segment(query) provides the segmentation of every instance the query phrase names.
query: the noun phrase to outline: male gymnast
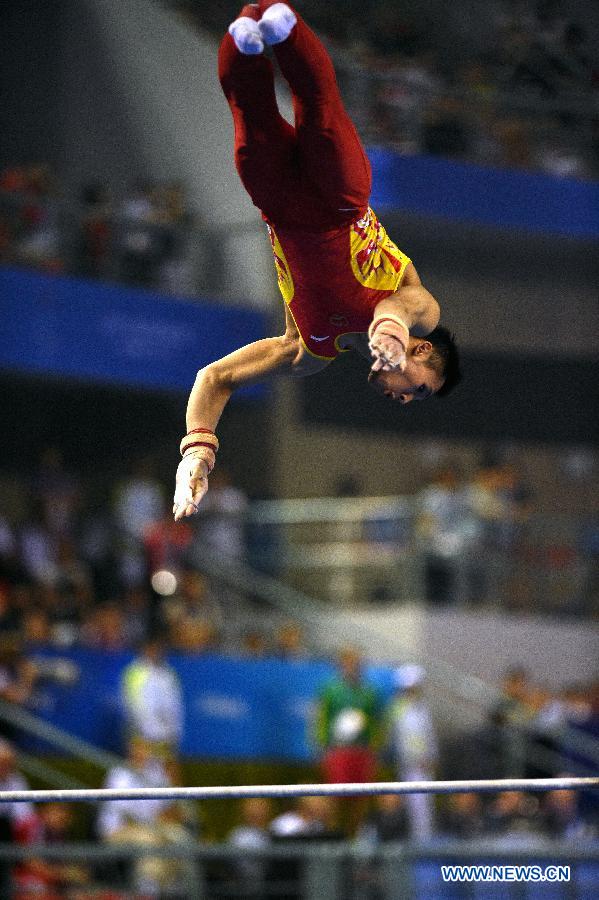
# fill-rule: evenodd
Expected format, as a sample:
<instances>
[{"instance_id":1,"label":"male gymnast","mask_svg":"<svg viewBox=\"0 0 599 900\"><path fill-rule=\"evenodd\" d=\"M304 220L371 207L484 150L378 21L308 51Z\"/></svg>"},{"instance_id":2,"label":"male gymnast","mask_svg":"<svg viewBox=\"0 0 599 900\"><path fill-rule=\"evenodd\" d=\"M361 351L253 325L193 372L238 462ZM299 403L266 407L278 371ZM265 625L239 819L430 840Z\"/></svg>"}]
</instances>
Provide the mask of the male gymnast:
<instances>
[{"instance_id":1,"label":"male gymnast","mask_svg":"<svg viewBox=\"0 0 599 900\"><path fill-rule=\"evenodd\" d=\"M379 394L403 404L447 394L460 379L458 352L448 330L439 326L440 307L422 283L412 262L391 240L369 205L372 171L356 131L342 103L331 60L319 39L290 5L272 0L262 0L245 6L221 42L218 61L219 78L233 116L235 136L235 164L243 184L265 220L271 242L279 286L285 302L286 327L284 335L256 341L199 370L187 406L187 433L180 443L182 459L177 471L173 513L176 521L193 514L205 493L218 448L215 428L234 390L274 374L309 375L327 366L341 351L356 350L372 362L368 381ZM294 127L281 116L276 101L272 65L262 51L270 45L293 96Z\"/></svg>"}]
</instances>

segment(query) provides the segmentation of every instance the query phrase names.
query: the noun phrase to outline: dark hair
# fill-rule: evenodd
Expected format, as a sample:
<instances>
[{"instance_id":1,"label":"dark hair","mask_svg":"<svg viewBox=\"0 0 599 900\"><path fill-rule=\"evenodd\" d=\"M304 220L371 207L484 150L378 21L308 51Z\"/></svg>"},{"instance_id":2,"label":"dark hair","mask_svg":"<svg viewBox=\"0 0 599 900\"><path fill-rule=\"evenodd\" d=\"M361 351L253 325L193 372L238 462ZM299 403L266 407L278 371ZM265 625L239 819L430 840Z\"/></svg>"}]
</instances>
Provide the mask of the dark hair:
<instances>
[{"instance_id":1,"label":"dark hair","mask_svg":"<svg viewBox=\"0 0 599 900\"><path fill-rule=\"evenodd\" d=\"M445 379L441 388L436 392L435 396L443 397L449 394L462 378L459 355L454 336L448 329L442 326L437 326L426 338L433 346L433 351L430 358L430 366Z\"/></svg>"}]
</instances>

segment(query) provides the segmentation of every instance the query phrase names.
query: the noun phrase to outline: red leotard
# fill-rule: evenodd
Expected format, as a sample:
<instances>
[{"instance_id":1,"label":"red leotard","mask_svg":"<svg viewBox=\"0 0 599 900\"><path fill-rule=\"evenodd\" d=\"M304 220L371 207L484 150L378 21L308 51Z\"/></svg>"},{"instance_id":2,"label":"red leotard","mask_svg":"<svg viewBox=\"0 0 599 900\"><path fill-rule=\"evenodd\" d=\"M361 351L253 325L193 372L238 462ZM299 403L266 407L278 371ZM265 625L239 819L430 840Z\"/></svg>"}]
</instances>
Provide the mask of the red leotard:
<instances>
[{"instance_id":1,"label":"red leotard","mask_svg":"<svg viewBox=\"0 0 599 900\"><path fill-rule=\"evenodd\" d=\"M279 285L308 352L323 358L334 358L340 351L338 339L344 333L367 331L376 303L398 289L410 261L390 239L368 204L371 186L370 165L356 131L342 103L332 64L324 46L296 12L297 22L288 39L272 48L293 95L294 128L281 116L277 106L272 65L263 55L241 55L227 33L219 50L219 77L233 115L235 130L235 163L243 184L268 225ZM262 0L258 6L245 6L240 14L257 19L277 0Z\"/></svg>"},{"instance_id":2,"label":"red leotard","mask_svg":"<svg viewBox=\"0 0 599 900\"><path fill-rule=\"evenodd\" d=\"M325 358L334 358L341 350L338 339L342 334L368 331L376 303L396 291L410 261L389 238L372 210L368 209L363 217L328 232L302 232L295 229L275 228L268 223L280 291L293 317L305 347L311 354Z\"/></svg>"}]
</instances>

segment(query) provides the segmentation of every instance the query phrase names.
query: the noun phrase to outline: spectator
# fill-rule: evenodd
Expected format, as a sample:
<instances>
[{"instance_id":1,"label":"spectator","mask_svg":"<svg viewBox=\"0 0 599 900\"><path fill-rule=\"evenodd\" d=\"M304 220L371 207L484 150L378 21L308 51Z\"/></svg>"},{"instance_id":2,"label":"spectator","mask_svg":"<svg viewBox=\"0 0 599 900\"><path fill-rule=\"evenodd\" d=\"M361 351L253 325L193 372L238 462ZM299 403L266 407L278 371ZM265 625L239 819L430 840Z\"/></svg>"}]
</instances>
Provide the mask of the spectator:
<instances>
[{"instance_id":1,"label":"spectator","mask_svg":"<svg viewBox=\"0 0 599 900\"><path fill-rule=\"evenodd\" d=\"M216 596L209 579L202 573L192 568L185 567L178 573L176 590L172 596L164 598L161 603L161 618L168 627L173 627L180 621L198 621L202 623L210 622L216 629L221 630L226 623L219 600ZM176 523L177 528L182 523Z\"/></svg>"},{"instance_id":2,"label":"spectator","mask_svg":"<svg viewBox=\"0 0 599 900\"><path fill-rule=\"evenodd\" d=\"M52 628L50 618L46 610L39 608L31 608L25 614L22 621L21 630L21 635L25 649L29 652L34 650L39 647L45 647L50 646L53 642Z\"/></svg>"},{"instance_id":3,"label":"spectator","mask_svg":"<svg viewBox=\"0 0 599 900\"><path fill-rule=\"evenodd\" d=\"M6 515L0 513L0 590L4 591L14 584L25 580L26 574L20 557L16 531L12 523Z\"/></svg>"},{"instance_id":4,"label":"spectator","mask_svg":"<svg viewBox=\"0 0 599 900\"><path fill-rule=\"evenodd\" d=\"M19 543L19 553L22 564L28 579L44 584L52 584L56 581L57 572L58 540L51 532L46 521L44 508L39 498L33 496L31 502L28 516L21 526L18 539Z\"/></svg>"},{"instance_id":5,"label":"spectator","mask_svg":"<svg viewBox=\"0 0 599 900\"><path fill-rule=\"evenodd\" d=\"M30 847L30 855L13 870L14 887L13 900L29 900L33 895L41 900L57 900L68 892L88 886L91 880L90 869L84 864L72 863L66 860L35 858L35 846L59 846L74 839L73 829L74 821L72 804L67 803L51 802L40 805L35 815L25 820L20 821L16 830L16 843Z\"/></svg>"},{"instance_id":6,"label":"spectator","mask_svg":"<svg viewBox=\"0 0 599 900\"><path fill-rule=\"evenodd\" d=\"M65 537L72 534L75 526L75 518L80 500L81 494L80 484L76 476L66 468L62 451L58 446L48 446L41 453L34 483L35 490L40 500L45 522L53 535Z\"/></svg>"},{"instance_id":7,"label":"spectator","mask_svg":"<svg viewBox=\"0 0 599 900\"><path fill-rule=\"evenodd\" d=\"M472 543L476 540L476 526L465 502L464 496L459 487L458 471L452 466L442 466L429 483L415 497L416 517L415 525L420 545L424 551L424 586L426 599L430 604L441 605L457 602L459 594L459 581L460 565L464 566L464 555L469 554Z\"/></svg>"},{"instance_id":8,"label":"spectator","mask_svg":"<svg viewBox=\"0 0 599 900\"><path fill-rule=\"evenodd\" d=\"M149 183L139 180L132 188L120 203L116 216L117 226L115 238L116 249L119 261L119 274L121 279L127 283L148 287L154 284L160 259L160 233L156 223L158 216L153 197L153 187Z\"/></svg>"},{"instance_id":9,"label":"spectator","mask_svg":"<svg viewBox=\"0 0 599 900\"><path fill-rule=\"evenodd\" d=\"M136 464L129 478L119 486L115 501L115 508L117 523L127 535L140 541L144 539L149 527L163 516L165 509L164 489L155 474L155 465L152 457L145 457Z\"/></svg>"},{"instance_id":10,"label":"spectator","mask_svg":"<svg viewBox=\"0 0 599 900\"><path fill-rule=\"evenodd\" d=\"M323 779L330 783L362 783L375 780L378 762L376 753L382 743L383 713L381 700L376 690L363 675L363 663L360 653L354 647L346 647L338 655L338 673L324 685L321 691L317 708L316 739L324 754L322 760ZM356 827L363 817L367 805L362 798L352 798L347 811L351 829Z\"/></svg>"},{"instance_id":11,"label":"spectator","mask_svg":"<svg viewBox=\"0 0 599 900\"><path fill-rule=\"evenodd\" d=\"M212 554L224 561L233 561L239 563L245 560L247 556L244 518L248 502L245 493L239 488L233 485L229 473L221 465L214 470L211 476L210 490L201 504L197 522L197 534L195 543L198 568L201 568L203 554Z\"/></svg>"},{"instance_id":12,"label":"spectator","mask_svg":"<svg viewBox=\"0 0 599 900\"><path fill-rule=\"evenodd\" d=\"M422 142L424 152L454 159L463 159L467 155L469 147L468 138L468 133L465 122L466 113L459 101L452 97L442 96L430 106L425 119L422 131Z\"/></svg>"},{"instance_id":13,"label":"spectator","mask_svg":"<svg viewBox=\"0 0 599 900\"><path fill-rule=\"evenodd\" d=\"M56 196L56 185L49 166L44 164L30 166L26 171L23 200L20 212L20 233L17 239L15 249L16 261L49 273L58 273L64 269L64 261L62 253L59 208Z\"/></svg>"},{"instance_id":14,"label":"spectator","mask_svg":"<svg viewBox=\"0 0 599 900\"><path fill-rule=\"evenodd\" d=\"M595 68L588 47L588 33L584 26L574 22L569 22L564 25L559 36L552 62L557 75L559 91L565 93L587 91L592 87Z\"/></svg>"},{"instance_id":15,"label":"spectator","mask_svg":"<svg viewBox=\"0 0 599 900\"><path fill-rule=\"evenodd\" d=\"M498 164L509 168L530 170L535 167L535 155L533 147L533 138L530 121L515 113L510 116L505 116L497 120L493 128L493 135L498 147Z\"/></svg>"},{"instance_id":16,"label":"spectator","mask_svg":"<svg viewBox=\"0 0 599 900\"><path fill-rule=\"evenodd\" d=\"M131 789L168 787L171 783L163 762L153 754L151 745L140 737L134 737L128 742L127 757L124 765L115 767L108 772L103 787L113 789L127 790ZM100 839L104 841L108 840L129 822L144 824L156 822L161 811L167 807L170 801L158 799L147 800L105 801L100 805L95 828Z\"/></svg>"},{"instance_id":17,"label":"spectator","mask_svg":"<svg viewBox=\"0 0 599 900\"><path fill-rule=\"evenodd\" d=\"M34 804L26 802L11 802L2 804L0 808L0 844L10 844L18 834L26 830L28 822L36 817ZM29 789L29 785L23 776L16 769L16 756L12 745L7 741L0 739L0 791L23 791ZM11 897L10 878L10 867L5 860L0 860L0 897Z\"/></svg>"},{"instance_id":18,"label":"spectator","mask_svg":"<svg viewBox=\"0 0 599 900\"><path fill-rule=\"evenodd\" d=\"M540 836L542 832L542 818L540 812L540 804L538 798L527 794L522 791L505 791L498 794L489 807L486 813L486 826L489 833L493 836L505 838L519 838L527 836Z\"/></svg>"},{"instance_id":19,"label":"spectator","mask_svg":"<svg viewBox=\"0 0 599 900\"><path fill-rule=\"evenodd\" d=\"M267 638L262 632L253 629L244 633L242 637L240 650L243 656L245 656L256 659L261 659L269 656L269 648Z\"/></svg>"},{"instance_id":20,"label":"spectator","mask_svg":"<svg viewBox=\"0 0 599 900\"><path fill-rule=\"evenodd\" d=\"M217 651L219 643L217 631L214 625L209 621L196 618L184 617L173 622L169 631L169 643L173 650L188 654L198 654L210 651Z\"/></svg>"},{"instance_id":21,"label":"spectator","mask_svg":"<svg viewBox=\"0 0 599 900\"><path fill-rule=\"evenodd\" d=\"M19 612L12 603L12 592L8 584L0 580L0 634L9 634L17 632L21 624L21 616Z\"/></svg>"},{"instance_id":22,"label":"spectator","mask_svg":"<svg viewBox=\"0 0 599 900\"><path fill-rule=\"evenodd\" d=\"M385 794L374 797L374 808L359 829L356 837L362 861L356 867L354 877L361 898L365 900L384 900L386 893L379 851L382 845L388 842L394 843L406 840L409 835L409 824L404 797L396 794Z\"/></svg>"},{"instance_id":23,"label":"spectator","mask_svg":"<svg viewBox=\"0 0 599 900\"><path fill-rule=\"evenodd\" d=\"M303 631L300 625L296 622L292 621L287 621L276 631L275 638L274 655L278 657L289 661L304 660L308 658L309 654L304 641Z\"/></svg>"},{"instance_id":24,"label":"spectator","mask_svg":"<svg viewBox=\"0 0 599 900\"><path fill-rule=\"evenodd\" d=\"M551 791L544 798L542 813L546 832L552 839L574 841L598 837L597 823L593 823L583 816L580 809L580 792L573 790L564 790L562 791ZM562 773L562 777L568 777Z\"/></svg>"},{"instance_id":25,"label":"spectator","mask_svg":"<svg viewBox=\"0 0 599 900\"><path fill-rule=\"evenodd\" d=\"M186 195L183 185L177 182L170 182L159 187L156 193L158 212L160 251L157 286L167 293L182 296L191 296L194 292L192 263L189 257L188 248L189 231L194 227L194 219L187 205Z\"/></svg>"},{"instance_id":26,"label":"spectator","mask_svg":"<svg viewBox=\"0 0 599 900\"><path fill-rule=\"evenodd\" d=\"M503 466L491 458L480 466L464 489L464 500L471 516L478 525L475 542L471 550L476 550L480 562L484 563L484 576L482 567L475 570L471 591L476 591L479 601L494 602L501 587L510 575L509 568L506 564L504 551L506 534L513 535L513 524L516 517L516 489Z\"/></svg>"},{"instance_id":27,"label":"spectator","mask_svg":"<svg viewBox=\"0 0 599 900\"><path fill-rule=\"evenodd\" d=\"M191 526L187 523L174 522L171 512L165 511L161 517L147 526L144 536L144 545L148 570L151 576L158 571L169 571L177 575L185 564L187 553L193 538L193 532Z\"/></svg>"},{"instance_id":28,"label":"spectator","mask_svg":"<svg viewBox=\"0 0 599 900\"><path fill-rule=\"evenodd\" d=\"M152 856L144 854L132 854L133 864L133 881L136 891L143 896L144 900L170 898L177 900L191 896L189 891L194 889L197 883L194 862L190 859L176 857ZM118 831L113 832L107 840L112 844L124 844L142 849L150 847L166 848L170 846L188 850L190 857L197 843L183 823L183 818L180 805L172 803L168 803L159 813L155 821L125 821Z\"/></svg>"},{"instance_id":29,"label":"spectator","mask_svg":"<svg viewBox=\"0 0 599 900\"><path fill-rule=\"evenodd\" d=\"M150 635L141 646L140 653L124 670L121 683L121 695L129 734L143 738L153 746L157 754L177 757L183 730L183 696L180 682L175 670L164 661L164 644L161 638Z\"/></svg>"},{"instance_id":30,"label":"spectator","mask_svg":"<svg viewBox=\"0 0 599 900\"><path fill-rule=\"evenodd\" d=\"M145 587L131 587L125 594L122 609L123 620L122 624L124 641L127 647L138 646L149 634L152 623L152 612L148 592Z\"/></svg>"},{"instance_id":31,"label":"spectator","mask_svg":"<svg viewBox=\"0 0 599 900\"><path fill-rule=\"evenodd\" d=\"M394 842L408 839L410 832L410 823L405 798L398 794L383 794L376 796L374 809L368 816L358 832L358 839L371 846L387 842Z\"/></svg>"},{"instance_id":32,"label":"spectator","mask_svg":"<svg viewBox=\"0 0 599 900\"><path fill-rule=\"evenodd\" d=\"M24 653L20 639L16 637L10 638L6 636L0 638L0 699L16 706L24 706L33 700L39 676L38 669L29 657ZM8 722L1 720L2 737L9 739L16 739L18 732L17 727Z\"/></svg>"},{"instance_id":33,"label":"spectator","mask_svg":"<svg viewBox=\"0 0 599 900\"><path fill-rule=\"evenodd\" d=\"M499 777L524 777L526 773L527 749L528 743L527 730L535 715L535 711L530 702L532 687L527 670L519 665L508 669L503 678L501 686L503 697L490 712L490 744L495 746L498 753L498 763Z\"/></svg>"},{"instance_id":34,"label":"spectator","mask_svg":"<svg viewBox=\"0 0 599 900\"><path fill-rule=\"evenodd\" d=\"M396 694L388 709L389 742L398 780L409 781L433 781L438 761L438 749L436 733L431 714L423 695L424 671L420 666L408 664L397 669L395 673ZM434 798L429 794L409 794L406 799L412 838L425 841L432 837L434 830Z\"/></svg>"},{"instance_id":35,"label":"spectator","mask_svg":"<svg viewBox=\"0 0 599 900\"><path fill-rule=\"evenodd\" d=\"M270 832L273 838L285 839L290 838L329 839L342 837L336 826L337 810L334 798L322 796L306 796L300 798L292 810L281 814L273 819L270 826Z\"/></svg>"},{"instance_id":36,"label":"spectator","mask_svg":"<svg viewBox=\"0 0 599 900\"><path fill-rule=\"evenodd\" d=\"M164 517L166 510L163 486L156 477L154 460L150 457L145 457L135 465L129 478L118 486L114 506L115 519L122 532L122 544L120 550L121 581L128 587L137 586L144 583L147 574L144 541L150 528Z\"/></svg>"},{"instance_id":37,"label":"spectator","mask_svg":"<svg viewBox=\"0 0 599 900\"><path fill-rule=\"evenodd\" d=\"M476 793L456 793L448 796L444 814L442 818L442 830L448 837L471 840L483 836L486 830L486 824L483 801L480 795Z\"/></svg>"},{"instance_id":38,"label":"spectator","mask_svg":"<svg viewBox=\"0 0 599 900\"><path fill-rule=\"evenodd\" d=\"M109 276L109 255L112 248L114 215L110 193L108 186L101 183L90 183L83 188L81 194L81 211L78 234L75 250L75 273L81 276L95 278Z\"/></svg>"},{"instance_id":39,"label":"spectator","mask_svg":"<svg viewBox=\"0 0 599 900\"><path fill-rule=\"evenodd\" d=\"M241 823L230 831L227 840L228 844L239 851L239 855L235 858L234 876L239 886L243 886L244 895L251 897L261 897L264 893L267 861L262 855L252 856L253 852L266 850L271 844L269 825L273 817L272 802L265 798L248 798L241 803Z\"/></svg>"},{"instance_id":40,"label":"spectator","mask_svg":"<svg viewBox=\"0 0 599 900\"><path fill-rule=\"evenodd\" d=\"M298 842L335 841L343 839L343 835L336 826L337 808L334 797L300 797L293 809L276 817L271 823L270 830L273 841L278 847L296 846ZM293 856L288 857L277 855L273 859L268 869L266 878L267 886L266 896L281 900L301 900L303 893L302 887L305 862L301 857Z\"/></svg>"},{"instance_id":41,"label":"spectator","mask_svg":"<svg viewBox=\"0 0 599 900\"><path fill-rule=\"evenodd\" d=\"M103 603L92 608L89 615L83 625L81 631L81 641L83 645L105 652L117 652L127 649L126 634L124 627L124 616L120 605L116 603Z\"/></svg>"},{"instance_id":42,"label":"spectator","mask_svg":"<svg viewBox=\"0 0 599 900\"><path fill-rule=\"evenodd\" d=\"M0 264L10 265L13 252L12 229L9 217L0 213Z\"/></svg>"},{"instance_id":43,"label":"spectator","mask_svg":"<svg viewBox=\"0 0 599 900\"><path fill-rule=\"evenodd\" d=\"M78 523L78 548L81 559L88 567L95 595L100 600L107 600L116 595L123 585L118 531L111 510L103 505L103 498L90 491L84 499L84 507Z\"/></svg>"}]
</instances>

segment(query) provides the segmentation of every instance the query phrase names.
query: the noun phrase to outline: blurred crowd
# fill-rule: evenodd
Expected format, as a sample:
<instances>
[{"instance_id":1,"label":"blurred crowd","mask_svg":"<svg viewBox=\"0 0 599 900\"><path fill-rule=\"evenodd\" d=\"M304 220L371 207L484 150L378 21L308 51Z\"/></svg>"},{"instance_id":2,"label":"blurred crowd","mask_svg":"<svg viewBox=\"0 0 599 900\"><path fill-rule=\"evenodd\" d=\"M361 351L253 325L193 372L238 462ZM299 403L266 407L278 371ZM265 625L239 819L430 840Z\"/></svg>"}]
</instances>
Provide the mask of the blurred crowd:
<instances>
[{"instance_id":1,"label":"blurred crowd","mask_svg":"<svg viewBox=\"0 0 599 900\"><path fill-rule=\"evenodd\" d=\"M242 589L234 588L205 573L207 558L261 566L275 554L280 563L285 557L285 542L269 528L247 527L248 499L221 464L212 474L210 488L198 515L178 524L173 523L169 488L154 457L136 460L125 476L81 476L66 465L58 446L41 449L36 469L26 476L7 472L0 476L0 635L31 646L47 643L60 647L79 645L109 650L129 649L159 631L172 649L186 653L214 652L253 656L306 657L311 655L301 628ZM596 598L596 554L588 532L553 539L541 548L529 537L535 500L519 469L511 463L488 460L466 476L450 465L443 466L415 491L408 539L402 523L366 521L363 536L375 549L380 542L397 542L398 553L407 538L419 555L424 600L433 606L490 606L512 610L530 610L532 588L541 577L557 579L554 592L547 591L544 608L563 614L592 615ZM377 600L395 600L385 583L371 597Z\"/></svg>"},{"instance_id":2,"label":"blurred crowd","mask_svg":"<svg viewBox=\"0 0 599 900\"><path fill-rule=\"evenodd\" d=\"M380 566L376 575L374 564L369 575L355 576L353 592L341 600L356 602L393 603L404 596L393 577L393 564L402 559L418 567L418 592L429 606L473 608L482 607L517 613L533 610L560 616L596 616L599 609L599 569L597 516L595 510L578 507L576 513L561 512L553 500L537 496L527 472L530 463L508 450L497 448L483 451L478 462L468 465L442 457L429 465L421 481L414 484L408 507L380 505L374 500L363 521L356 523L350 535L357 560L360 553ZM341 477L333 486L332 494L342 502L365 495L357 479ZM585 489L586 476L566 471L572 499ZM336 531L330 542L348 540L347 526L341 517L339 522L326 522L327 529ZM319 531L317 540L327 540ZM331 595L338 589L333 583Z\"/></svg>"},{"instance_id":3,"label":"blurred crowd","mask_svg":"<svg viewBox=\"0 0 599 900\"><path fill-rule=\"evenodd\" d=\"M213 553L224 559L243 560L245 543L243 520L247 499L242 491L231 484L223 467L212 478L211 491L201 515L188 522L174 524L168 490L156 471L155 459L141 459L126 478L96 485L84 480L65 466L60 449L50 446L42 452L36 473L28 480L6 475L2 484L3 503L0 518L0 632L19 635L29 644L53 643L65 647L74 644L116 650L135 646L141 639L158 630L165 635L170 646L184 652L200 652L206 648L243 651L247 636L249 653L261 652L254 630L259 630L259 617L249 599L244 619L244 605L235 592L216 584L203 573L198 554ZM275 642L267 643L265 636L262 650L276 652ZM229 614L236 603L241 605L235 618Z\"/></svg>"},{"instance_id":4,"label":"blurred crowd","mask_svg":"<svg viewBox=\"0 0 599 900\"><path fill-rule=\"evenodd\" d=\"M206 876L214 889L228 892L226 896L299 898L303 866L302 843L354 841L361 852L352 874L370 900L382 898L378 852L387 844L407 841L425 845L481 839L506 851L516 848L533 851L549 840L587 846L599 843L599 806L595 794L569 790L542 794L511 790L494 794L458 793L446 797L418 794L403 796L389 794L371 798L306 797L290 803L250 798L239 803L224 842L234 853L209 862ZM150 801L106 801L81 825L70 804L7 804L0 811L0 839L32 850L18 866L0 865L1 896L78 897L77 890L101 898L107 882L116 888L126 879L144 897L183 897L195 871L188 858L152 857L152 848L188 850L214 840L197 804L158 799ZM318 696L312 738L319 749L321 776L327 783L366 782L376 780L426 781L449 775L441 738L437 734L423 667L408 662L393 671L394 694L384 702L375 684L369 679L364 659L356 648L344 647L338 655L335 673L324 683ZM520 667L506 671L500 700L489 710L487 743L474 746L473 739L463 735L460 745L463 766L468 766L468 747L484 761L485 770L452 771L450 777L541 777L549 773L539 766L537 747L520 742L522 725L534 726L545 750L562 736L564 727L575 728L580 736L599 737L599 696L597 684L574 688L552 696L536 684L527 670ZM176 677L160 655L160 641L148 641L123 675L122 688L131 701L125 759L107 772L103 786L124 790L182 784L177 755L179 710ZM35 847L62 844L82 837L93 838L106 847L140 847L145 853L109 865L55 858L48 860L35 857ZM27 782L18 770L14 746L5 739L0 740L0 790L26 790ZM583 759L561 748L561 761L570 764L562 774L580 774ZM175 727L169 732L158 726L170 717Z\"/></svg>"},{"instance_id":5,"label":"blurred crowd","mask_svg":"<svg viewBox=\"0 0 599 900\"><path fill-rule=\"evenodd\" d=\"M367 143L388 145L405 154L425 153L491 165L544 171L558 177L596 178L599 173L599 122L596 100L599 83L596 19L589 31L585 10L559 0L487 0L464 8L429 0L417 4L399 3L394 0L365 0L322 4L316 0L298 0L295 6L329 43L346 103ZM218 35L227 27L230 11L214 0L172 0L172 5Z\"/></svg>"},{"instance_id":6,"label":"blurred crowd","mask_svg":"<svg viewBox=\"0 0 599 900\"><path fill-rule=\"evenodd\" d=\"M211 488L198 516L185 523L173 523L168 492L151 457L139 460L128 475L94 488L67 466L57 446L43 448L35 471L21 481L13 475L0 479L0 700L19 708L42 713L47 686L55 682L65 689L85 676L65 653L71 646L133 653L121 676L118 699L127 761L107 774L105 785L120 788L181 784L180 750L185 722L184 691L167 654L224 654L238 658L295 660L328 659L337 669L314 699L314 718L310 737L324 781L365 783L386 775L403 780L428 780L438 777L539 777L564 772L587 774L590 759L584 739L599 739L599 695L595 681L556 690L521 668L509 671L500 687L502 697L475 731L439 735L426 675L420 665L406 664L394 671L392 696L368 677L366 662L355 648L345 648L334 661L311 642L301 625L267 608L254 597L206 575L201 564L209 556L238 563L249 558L244 519L249 500L220 465L211 476ZM364 801L305 800L279 815L266 803L247 803L231 836L232 846L267 847L274 841L320 836L356 837L373 853L380 842L408 838L427 841L445 836L591 836L596 834L597 810L583 794L562 792L542 798L512 792L490 799L460 794L443 803L425 795ZM427 601L434 605L456 603L456 555L474 538L506 548L518 547L530 513L531 493L514 466L488 461L467 480L447 465L414 494L415 526L422 549ZM159 803L134 806L104 804L93 829L104 841L162 845L206 838L189 808ZM69 832L69 808L43 807L22 824L25 807L14 805L18 841L36 841L58 825ZM161 876L156 858L135 862L135 877L142 886L167 878L184 878L184 868ZM41 863L19 869L27 879L68 877L49 874ZM21 743L19 727L3 720L0 732L4 740ZM479 542L467 577L480 589ZM82 878L81 869L64 864L69 877ZM236 879L236 873L227 866L216 878ZM367 881L373 875L367 865L362 874ZM270 879L268 864L259 870Z\"/></svg>"},{"instance_id":7,"label":"blurred crowd","mask_svg":"<svg viewBox=\"0 0 599 900\"><path fill-rule=\"evenodd\" d=\"M488 458L467 475L452 464L441 465L415 496L415 528L417 545L423 555L424 596L433 605L459 604L469 606L482 604L499 606L506 611L524 611L540 605L547 611L562 615L593 614L596 609L596 567L591 545L592 516L586 529L582 520L562 521L556 513L547 518L539 516L532 490L518 465L498 458Z\"/></svg>"},{"instance_id":8,"label":"blurred crowd","mask_svg":"<svg viewBox=\"0 0 599 900\"><path fill-rule=\"evenodd\" d=\"M0 173L0 263L21 265L56 274L67 273L87 278L96 278L156 289L164 293L188 296L197 290L194 271L197 262L189 252L195 220L189 206L184 186L178 182L160 183L141 180L125 188L119 197L114 196L107 184L100 181L82 186L79 197L68 196L48 163L10 166Z\"/></svg>"}]
</instances>

